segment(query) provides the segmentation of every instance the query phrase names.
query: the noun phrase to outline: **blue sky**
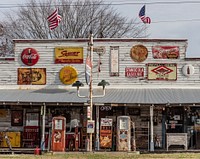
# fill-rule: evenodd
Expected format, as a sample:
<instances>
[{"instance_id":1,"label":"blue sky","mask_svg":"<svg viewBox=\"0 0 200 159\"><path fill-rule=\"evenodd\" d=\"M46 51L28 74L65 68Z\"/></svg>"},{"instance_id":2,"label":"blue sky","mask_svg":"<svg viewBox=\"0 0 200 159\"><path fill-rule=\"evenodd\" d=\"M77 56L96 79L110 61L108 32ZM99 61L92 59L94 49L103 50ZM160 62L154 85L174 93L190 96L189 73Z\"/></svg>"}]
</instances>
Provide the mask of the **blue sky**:
<instances>
[{"instance_id":1,"label":"blue sky","mask_svg":"<svg viewBox=\"0 0 200 159\"><path fill-rule=\"evenodd\" d=\"M200 17L199 19L200 11L200 1L180 0L103 0L107 3L113 3L113 8L117 10L121 15L130 18L136 18L138 22L141 22L138 16L139 11L142 6L146 3L146 16L149 16L153 22L149 25L147 32L150 36L149 38L156 39L188 39L188 46L186 54L186 57L196 57L200 58L200 34L199 30L200 26ZM26 0L0 0L0 6L5 6L2 4L22 4L28 1ZM11 10L8 8L5 9L1 8L0 13L1 16L2 12Z\"/></svg>"}]
</instances>

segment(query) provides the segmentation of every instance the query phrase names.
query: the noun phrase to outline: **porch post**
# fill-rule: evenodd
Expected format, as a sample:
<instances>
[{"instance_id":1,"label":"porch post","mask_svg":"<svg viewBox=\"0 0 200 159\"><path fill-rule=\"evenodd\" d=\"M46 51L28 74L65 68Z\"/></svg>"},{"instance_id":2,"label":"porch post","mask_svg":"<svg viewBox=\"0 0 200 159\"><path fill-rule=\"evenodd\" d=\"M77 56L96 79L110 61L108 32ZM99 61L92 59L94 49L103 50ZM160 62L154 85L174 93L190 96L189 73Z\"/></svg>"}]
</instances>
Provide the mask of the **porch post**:
<instances>
[{"instance_id":1,"label":"porch post","mask_svg":"<svg viewBox=\"0 0 200 159\"><path fill-rule=\"evenodd\" d=\"M151 133L150 138L150 151L154 151L154 147L153 134L153 109L154 105L151 105L150 108L150 135Z\"/></svg>"},{"instance_id":2,"label":"porch post","mask_svg":"<svg viewBox=\"0 0 200 159\"><path fill-rule=\"evenodd\" d=\"M42 113L41 111L42 115L42 131L41 144L41 150L44 151L45 149L45 119L46 111L46 107L45 102L42 107L41 105L41 107Z\"/></svg>"},{"instance_id":3,"label":"porch post","mask_svg":"<svg viewBox=\"0 0 200 159\"><path fill-rule=\"evenodd\" d=\"M96 150L99 151L99 145L100 147L99 142L99 105L96 105Z\"/></svg>"}]
</instances>

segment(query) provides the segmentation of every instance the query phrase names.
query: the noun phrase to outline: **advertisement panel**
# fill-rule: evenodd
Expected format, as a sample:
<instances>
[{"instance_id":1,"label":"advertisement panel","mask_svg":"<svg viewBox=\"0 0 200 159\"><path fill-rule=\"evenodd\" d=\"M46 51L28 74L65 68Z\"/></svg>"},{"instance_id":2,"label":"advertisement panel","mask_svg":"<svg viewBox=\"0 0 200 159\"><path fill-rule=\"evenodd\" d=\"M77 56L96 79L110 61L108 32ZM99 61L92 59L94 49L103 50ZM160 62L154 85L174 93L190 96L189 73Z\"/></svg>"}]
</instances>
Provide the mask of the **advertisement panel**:
<instances>
[{"instance_id":1,"label":"advertisement panel","mask_svg":"<svg viewBox=\"0 0 200 159\"><path fill-rule=\"evenodd\" d=\"M147 64L147 68L148 80L173 80L173 81L177 80L177 64L171 63L160 64L158 63L149 63L151 64Z\"/></svg>"},{"instance_id":2,"label":"advertisement panel","mask_svg":"<svg viewBox=\"0 0 200 159\"><path fill-rule=\"evenodd\" d=\"M46 83L46 68L18 68L18 85L45 85Z\"/></svg>"},{"instance_id":3,"label":"advertisement panel","mask_svg":"<svg viewBox=\"0 0 200 159\"><path fill-rule=\"evenodd\" d=\"M131 78L144 77L144 68L140 67L135 68L137 67L133 68L135 67L126 67L125 70L125 77Z\"/></svg>"},{"instance_id":4,"label":"advertisement panel","mask_svg":"<svg viewBox=\"0 0 200 159\"><path fill-rule=\"evenodd\" d=\"M156 59L178 59L179 57L179 53L180 55L179 51L179 47L177 46L153 46L152 49L153 58Z\"/></svg>"},{"instance_id":5,"label":"advertisement panel","mask_svg":"<svg viewBox=\"0 0 200 159\"><path fill-rule=\"evenodd\" d=\"M56 47L55 50L55 62L56 64L61 63L83 63L83 47Z\"/></svg>"},{"instance_id":6,"label":"advertisement panel","mask_svg":"<svg viewBox=\"0 0 200 159\"><path fill-rule=\"evenodd\" d=\"M108 118L101 118L101 122L100 133L100 147L103 148L111 148L112 146L112 119Z\"/></svg>"}]
</instances>

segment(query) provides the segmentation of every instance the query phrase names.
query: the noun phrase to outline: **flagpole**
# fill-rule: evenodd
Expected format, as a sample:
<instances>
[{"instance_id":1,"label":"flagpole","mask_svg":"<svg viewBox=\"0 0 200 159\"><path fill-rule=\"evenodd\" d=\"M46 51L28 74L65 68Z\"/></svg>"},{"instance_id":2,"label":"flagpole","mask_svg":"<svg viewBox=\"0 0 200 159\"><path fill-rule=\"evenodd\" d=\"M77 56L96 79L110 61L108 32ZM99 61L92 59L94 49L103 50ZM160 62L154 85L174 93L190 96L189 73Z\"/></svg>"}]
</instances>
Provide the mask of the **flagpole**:
<instances>
[{"instance_id":1,"label":"flagpole","mask_svg":"<svg viewBox=\"0 0 200 159\"><path fill-rule=\"evenodd\" d=\"M91 66L92 64L90 71L90 81L89 90L90 94L89 92L90 106L90 120L94 120L92 119L93 113L93 95L92 88L93 90L92 85L93 81L92 76L93 60L93 34L91 30L90 32L90 47L89 45L90 49L90 56ZM92 133L90 133L89 138L90 139L89 142L90 140L89 145L89 151L92 152L92 142L93 144L92 137Z\"/></svg>"}]
</instances>

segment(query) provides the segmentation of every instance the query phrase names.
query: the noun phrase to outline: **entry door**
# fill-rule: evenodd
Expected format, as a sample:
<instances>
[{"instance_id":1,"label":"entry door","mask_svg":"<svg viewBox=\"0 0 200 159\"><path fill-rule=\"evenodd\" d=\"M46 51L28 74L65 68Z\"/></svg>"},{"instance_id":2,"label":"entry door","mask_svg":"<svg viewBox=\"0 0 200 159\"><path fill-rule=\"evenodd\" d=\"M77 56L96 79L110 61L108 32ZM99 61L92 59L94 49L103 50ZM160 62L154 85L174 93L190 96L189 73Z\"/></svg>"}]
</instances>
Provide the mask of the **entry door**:
<instances>
[{"instance_id":1,"label":"entry door","mask_svg":"<svg viewBox=\"0 0 200 159\"><path fill-rule=\"evenodd\" d=\"M184 131L184 111L183 107L167 107L166 110L166 133L183 133Z\"/></svg>"}]
</instances>

